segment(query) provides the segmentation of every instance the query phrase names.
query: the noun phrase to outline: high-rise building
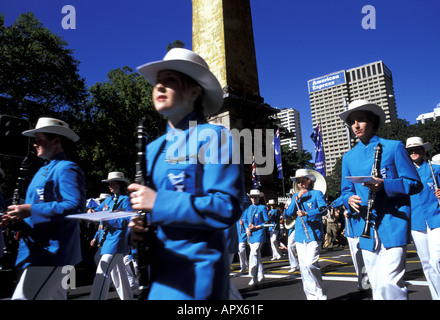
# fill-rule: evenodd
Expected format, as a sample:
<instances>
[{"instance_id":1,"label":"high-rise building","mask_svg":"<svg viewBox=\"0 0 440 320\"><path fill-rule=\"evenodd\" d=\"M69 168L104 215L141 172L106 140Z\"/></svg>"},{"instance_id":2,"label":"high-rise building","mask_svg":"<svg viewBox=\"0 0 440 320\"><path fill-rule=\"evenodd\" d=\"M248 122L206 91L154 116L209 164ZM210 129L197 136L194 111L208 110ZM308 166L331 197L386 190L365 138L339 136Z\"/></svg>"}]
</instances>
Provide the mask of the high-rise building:
<instances>
[{"instance_id":1,"label":"high-rise building","mask_svg":"<svg viewBox=\"0 0 440 320\"><path fill-rule=\"evenodd\" d=\"M362 99L368 100L382 107L386 115L386 123L397 119L397 112L394 95L393 80L392 73L382 61L378 61L350 69L336 72L327 75L312 79L308 81L309 95L311 108L313 127L320 123L322 127L323 146L326 162L326 175L330 174L333 169L337 159L342 157L344 153L349 150L349 138L350 133L345 124L338 116L350 102L355 100Z\"/></svg>"},{"instance_id":2,"label":"high-rise building","mask_svg":"<svg viewBox=\"0 0 440 320\"><path fill-rule=\"evenodd\" d=\"M280 120L280 125L288 130L292 135L292 136L280 140L280 145L287 145L291 149L299 151L303 150L302 136L301 129L300 113L298 110L291 108L283 108L279 113L274 116Z\"/></svg>"},{"instance_id":3,"label":"high-rise building","mask_svg":"<svg viewBox=\"0 0 440 320\"><path fill-rule=\"evenodd\" d=\"M440 103L438 103L436 107L437 108L434 108L433 112L425 113L419 115L416 120L418 124L423 124L428 121L435 121L438 119L440 119Z\"/></svg>"}]
</instances>

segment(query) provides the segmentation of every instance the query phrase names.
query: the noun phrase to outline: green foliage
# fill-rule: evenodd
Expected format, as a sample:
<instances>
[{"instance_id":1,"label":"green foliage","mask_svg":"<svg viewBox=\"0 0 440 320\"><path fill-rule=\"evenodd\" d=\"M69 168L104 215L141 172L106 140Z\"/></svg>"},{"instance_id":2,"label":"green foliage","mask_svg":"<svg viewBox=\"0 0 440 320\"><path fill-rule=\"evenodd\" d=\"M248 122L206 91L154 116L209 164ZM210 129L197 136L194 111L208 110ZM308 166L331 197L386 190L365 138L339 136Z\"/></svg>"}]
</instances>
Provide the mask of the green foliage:
<instances>
[{"instance_id":1,"label":"green foliage","mask_svg":"<svg viewBox=\"0 0 440 320\"><path fill-rule=\"evenodd\" d=\"M290 149L288 146L281 146L281 152L283 169L284 183L284 190L287 194L292 187L292 180L289 178L295 175L296 170L303 168L308 168L312 169L313 165L310 161L312 160L312 154L306 151L298 151ZM274 173L274 177L276 181L277 194L281 196L286 196L283 193L283 181L280 179L278 179L278 172L275 167Z\"/></svg>"},{"instance_id":2,"label":"green foliage","mask_svg":"<svg viewBox=\"0 0 440 320\"><path fill-rule=\"evenodd\" d=\"M77 160L87 175L89 196L97 196L100 192L107 191L101 182L111 171L122 171L129 180L133 181L135 176L135 164L137 160L137 126L142 118L146 118L146 131L149 143L165 132L165 119L159 114L154 109L151 97L152 86L142 76L126 66L122 68L110 71L105 82L95 84L89 89L90 99L87 105L87 113L83 114L77 123L77 129L82 138L78 144Z\"/></svg>"},{"instance_id":3,"label":"green foliage","mask_svg":"<svg viewBox=\"0 0 440 320\"><path fill-rule=\"evenodd\" d=\"M70 112L77 113L82 111L81 107L87 95L85 81L79 76L78 71L79 62L73 58L73 51L67 48L67 43L61 38L43 26L41 22L31 12L19 16L13 25L4 27L4 16L0 14L0 101L3 113L16 116L26 116L33 124L42 114L49 115L55 115L69 108Z\"/></svg>"}]
</instances>

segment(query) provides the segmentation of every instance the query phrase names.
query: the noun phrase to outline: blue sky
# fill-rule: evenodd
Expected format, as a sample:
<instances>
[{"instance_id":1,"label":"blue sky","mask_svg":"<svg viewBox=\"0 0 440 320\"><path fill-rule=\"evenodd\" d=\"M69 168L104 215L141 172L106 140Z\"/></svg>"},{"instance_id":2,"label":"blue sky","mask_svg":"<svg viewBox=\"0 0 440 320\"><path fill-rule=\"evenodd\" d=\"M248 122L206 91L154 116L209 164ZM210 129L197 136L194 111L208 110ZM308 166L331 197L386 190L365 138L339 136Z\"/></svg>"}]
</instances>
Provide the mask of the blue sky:
<instances>
[{"instance_id":1,"label":"blue sky","mask_svg":"<svg viewBox=\"0 0 440 320\"><path fill-rule=\"evenodd\" d=\"M440 102L440 0L430 0L251 0L251 5L261 96L273 107L298 109L301 115L304 148L313 153L313 143L309 137L312 131L310 104L308 96L307 81L326 74L380 60L384 61L393 74L398 116L413 123L419 114L429 112ZM5 0L0 3L0 12L5 14L7 25L11 25L20 13L32 11L41 20L44 26L63 37L74 51L75 58L80 61L80 75L85 78L88 85L105 80L108 71L127 65L133 69L144 63L163 58L167 44L179 39L191 50L192 11L191 0L127 0L123 1L107 0ZM64 16L61 9L66 5L73 5L76 11L76 29L63 29L61 22ZM367 15L361 12L364 5L372 5L376 12L376 29L363 30L361 21Z\"/></svg>"}]
</instances>

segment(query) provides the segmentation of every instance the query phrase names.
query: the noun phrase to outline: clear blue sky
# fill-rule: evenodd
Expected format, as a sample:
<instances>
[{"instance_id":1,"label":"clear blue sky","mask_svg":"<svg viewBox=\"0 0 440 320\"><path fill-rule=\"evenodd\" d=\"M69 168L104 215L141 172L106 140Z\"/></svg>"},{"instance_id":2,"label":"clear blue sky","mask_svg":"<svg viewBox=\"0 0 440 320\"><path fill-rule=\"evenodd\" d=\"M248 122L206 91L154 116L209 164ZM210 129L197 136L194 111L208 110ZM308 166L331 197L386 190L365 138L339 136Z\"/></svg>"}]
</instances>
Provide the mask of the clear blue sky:
<instances>
[{"instance_id":1,"label":"clear blue sky","mask_svg":"<svg viewBox=\"0 0 440 320\"><path fill-rule=\"evenodd\" d=\"M440 0L430 0L251 0L251 5L261 96L273 107L298 109L301 113L303 142L306 149L313 153L313 143L309 137L312 130L310 104L308 96L307 81L313 78L382 59L393 73L398 116L413 123L419 114L429 112L440 102ZM109 71L126 65L134 69L141 64L163 58L167 44L177 39L185 42L187 48L191 49L192 11L191 0L38 0L3 0L0 4L0 12L6 15L6 25L11 25L20 13L32 11L43 22L44 26L63 37L74 51L75 58L80 61L80 73L90 85L104 80ZM61 11L64 5L73 5L76 10L76 29L63 30L61 22L65 15ZM361 22L366 15L361 12L364 5L373 5L376 11L376 29L363 30Z\"/></svg>"}]
</instances>

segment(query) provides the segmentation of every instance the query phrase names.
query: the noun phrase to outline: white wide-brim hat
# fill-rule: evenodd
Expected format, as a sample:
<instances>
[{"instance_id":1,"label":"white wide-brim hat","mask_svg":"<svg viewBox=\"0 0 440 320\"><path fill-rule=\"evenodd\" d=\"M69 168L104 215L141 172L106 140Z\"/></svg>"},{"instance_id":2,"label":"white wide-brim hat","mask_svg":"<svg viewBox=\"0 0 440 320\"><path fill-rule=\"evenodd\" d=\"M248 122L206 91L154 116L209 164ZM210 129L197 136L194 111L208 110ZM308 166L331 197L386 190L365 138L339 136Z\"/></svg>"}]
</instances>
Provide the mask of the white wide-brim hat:
<instances>
[{"instance_id":1,"label":"white wide-brim hat","mask_svg":"<svg viewBox=\"0 0 440 320\"><path fill-rule=\"evenodd\" d=\"M425 152L430 150L431 146L429 142L424 142L422 138L420 137L411 137L406 140L406 146L405 148L423 147L425 150Z\"/></svg>"},{"instance_id":2,"label":"white wide-brim hat","mask_svg":"<svg viewBox=\"0 0 440 320\"><path fill-rule=\"evenodd\" d=\"M261 194L260 190L256 189L252 189L252 191L251 189L249 195L250 197L255 196L261 196Z\"/></svg>"},{"instance_id":3,"label":"white wide-brim hat","mask_svg":"<svg viewBox=\"0 0 440 320\"><path fill-rule=\"evenodd\" d=\"M101 193L97 199L98 201L102 201L111 196L111 194L105 193Z\"/></svg>"},{"instance_id":4,"label":"white wide-brim hat","mask_svg":"<svg viewBox=\"0 0 440 320\"><path fill-rule=\"evenodd\" d=\"M436 155L432 157L432 164L440 165L440 154L436 154Z\"/></svg>"},{"instance_id":5,"label":"white wide-brim hat","mask_svg":"<svg viewBox=\"0 0 440 320\"><path fill-rule=\"evenodd\" d=\"M53 118L43 117L38 119L35 129L29 130L22 132L23 135L31 137L35 137L35 133L41 132L42 133L50 133L63 136L75 142L79 140L79 136L75 132L69 128L69 126L66 122Z\"/></svg>"},{"instance_id":6,"label":"white wide-brim hat","mask_svg":"<svg viewBox=\"0 0 440 320\"><path fill-rule=\"evenodd\" d=\"M268 202L269 205L276 205L276 201L274 199L270 199Z\"/></svg>"},{"instance_id":7,"label":"white wide-brim hat","mask_svg":"<svg viewBox=\"0 0 440 320\"><path fill-rule=\"evenodd\" d=\"M298 178L304 177L308 178L313 181L316 181L316 176L310 170L306 169L298 169L295 173L295 177L291 177L291 178L294 182Z\"/></svg>"},{"instance_id":8,"label":"white wide-brim hat","mask_svg":"<svg viewBox=\"0 0 440 320\"><path fill-rule=\"evenodd\" d=\"M106 180L102 180L102 182L106 182L117 181L124 182L127 184L129 184L131 182L125 178L124 173L120 172L111 172L108 174L108 178Z\"/></svg>"},{"instance_id":9,"label":"white wide-brim hat","mask_svg":"<svg viewBox=\"0 0 440 320\"><path fill-rule=\"evenodd\" d=\"M346 124L350 126L349 122L348 122L350 114L355 111L369 111L378 116L380 120L379 121L379 125L378 129L382 127L384 124L386 120L386 116L384 110L379 106L367 100L355 100L349 104L348 109L339 114L339 116Z\"/></svg>"},{"instance_id":10,"label":"white wide-brim hat","mask_svg":"<svg viewBox=\"0 0 440 320\"><path fill-rule=\"evenodd\" d=\"M204 90L204 94L202 103L204 116L208 116L214 114L221 109L223 102L223 91L219 82L212 72L209 70L209 66L203 58L194 52L190 50L182 48L173 48L164 56L163 60L148 63L141 66L137 67L138 72L140 73L154 86L156 85L158 73L164 70L171 70L181 72L194 79Z\"/></svg>"}]
</instances>

